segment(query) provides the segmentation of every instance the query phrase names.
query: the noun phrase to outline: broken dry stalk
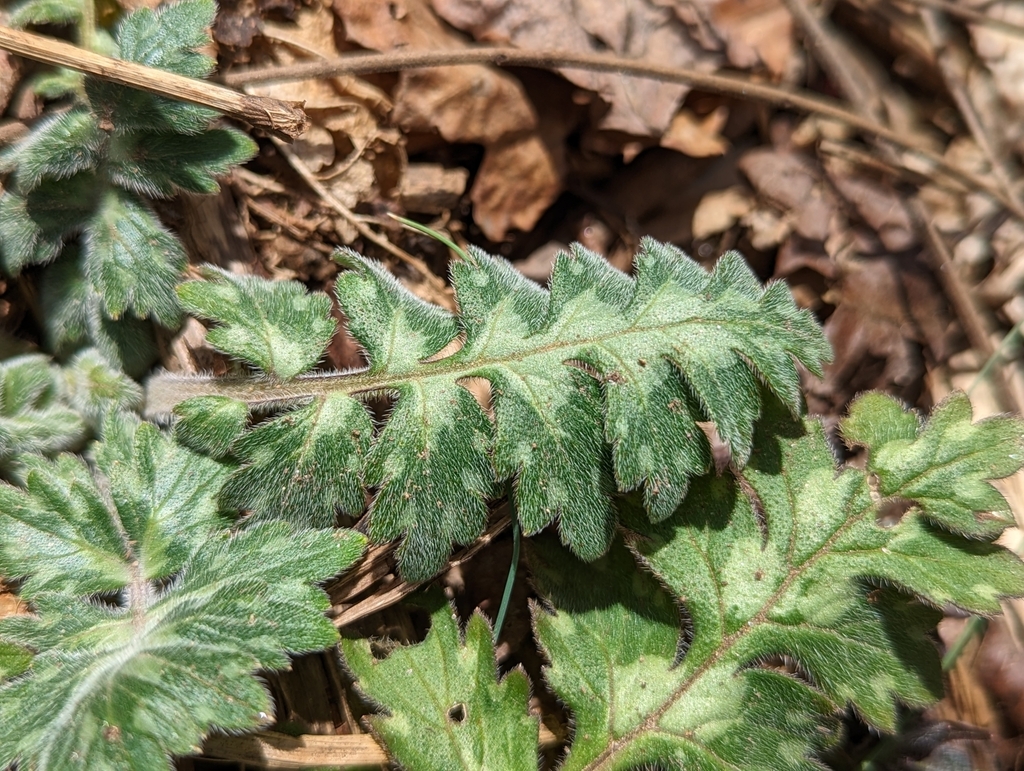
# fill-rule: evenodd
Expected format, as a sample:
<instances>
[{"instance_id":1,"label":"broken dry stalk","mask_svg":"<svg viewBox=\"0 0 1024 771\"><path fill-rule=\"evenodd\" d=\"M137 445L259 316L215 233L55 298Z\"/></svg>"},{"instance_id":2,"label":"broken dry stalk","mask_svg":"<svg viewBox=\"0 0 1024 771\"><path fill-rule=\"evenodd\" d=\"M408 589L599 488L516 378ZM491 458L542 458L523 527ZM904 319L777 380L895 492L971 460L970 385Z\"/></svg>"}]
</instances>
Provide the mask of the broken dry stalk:
<instances>
[{"instance_id":1,"label":"broken dry stalk","mask_svg":"<svg viewBox=\"0 0 1024 771\"><path fill-rule=\"evenodd\" d=\"M0 48L33 60L74 69L121 85L133 87L162 96L213 109L289 140L299 137L308 128L309 120L300 105L266 97L243 94L221 86L132 62L120 60L94 53L55 39L0 26Z\"/></svg>"}]
</instances>

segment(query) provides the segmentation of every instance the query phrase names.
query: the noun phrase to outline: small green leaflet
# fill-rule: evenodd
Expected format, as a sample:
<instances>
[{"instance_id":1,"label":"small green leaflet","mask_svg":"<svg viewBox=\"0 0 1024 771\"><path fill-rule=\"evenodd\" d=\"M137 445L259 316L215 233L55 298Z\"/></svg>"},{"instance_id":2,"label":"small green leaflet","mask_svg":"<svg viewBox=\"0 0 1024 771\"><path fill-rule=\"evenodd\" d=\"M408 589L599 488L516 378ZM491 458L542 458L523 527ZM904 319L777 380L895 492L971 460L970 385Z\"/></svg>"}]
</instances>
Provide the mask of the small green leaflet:
<instances>
[{"instance_id":1,"label":"small green leaflet","mask_svg":"<svg viewBox=\"0 0 1024 771\"><path fill-rule=\"evenodd\" d=\"M183 246L160 222L144 197L165 199L182 191L208 194L219 189L215 178L252 157L258 148L248 136L232 128L210 128L215 112L86 76L83 90L70 110L41 120L25 138L0 154L0 171L9 173L0 201L0 259L6 272L14 274L26 266L54 261L75 236L80 242L81 267L90 292L84 293L65 280L50 282L51 291L59 286L73 293L64 299L77 308L74 329L65 321L48 325L58 347L70 343L76 332L133 370L141 371L139 349L154 347L132 328L123 336L105 328L105 322L123 319L150 319L170 328L178 324L181 315L174 289L186 261ZM117 27L115 56L191 77L207 76L214 61L196 50L208 42L207 30L217 10L212 0L187 0L155 10L141 9L123 18ZM59 20L45 1L21 6L25 20ZM74 7L66 20L76 18L80 10Z\"/></svg>"},{"instance_id":2,"label":"small green leaflet","mask_svg":"<svg viewBox=\"0 0 1024 771\"><path fill-rule=\"evenodd\" d=\"M572 715L573 736L561 769L684 768L690 770L811 771L823 768L814 756L835 740L839 713L850 704L871 724L889 732L896 726L896 702L922 707L940 697L942 685L938 654L929 636L947 602L983 615L998 612L1001 598L1024 595L1024 562L987 540L971 540L944 530L946 505L960 508L991 476L1011 474L1022 467L1024 424L1020 419L993 418L973 424L967 396L958 393L939 405L926 425L889 397L871 393L854 403L841 431L868 451L868 466L891 471L885 494L916 502L897 523L878 519L884 505L874 473L848 467L839 472L820 422L798 422L771 396L756 430L749 464L734 477L707 475L694 481L688 496L674 516L657 523L629 507L623 514L627 546L619 539L605 557L585 565L547 536L529 543L533 580L548 606L534 606L535 632L550 665L545 678ZM404 681L397 663L384 684L384 665L416 651L419 681L436 681L460 646L436 642L394 651L381 663L346 643L346 659L363 689L385 709L403 717L391 733L378 732L396 758L404 763L408 735L435 735L451 699L420 700L431 708L409 709L398 690ZM509 742L494 767L510 766L526 750ZM455 767L421 755L408 767L423 771ZM987 498L996 510L981 512L1009 524L1005 501ZM922 488L928 493L918 501L907 494ZM519 712L494 719L508 724ZM795 674L779 664L793 661ZM948 444L939 452L937 436ZM381 727L395 718L378 718Z\"/></svg>"},{"instance_id":3,"label":"small green leaflet","mask_svg":"<svg viewBox=\"0 0 1024 771\"><path fill-rule=\"evenodd\" d=\"M636 258L634 279L613 268L604 259L578 246L556 259L549 292L523 277L505 261L473 249L472 260L453 262L452 279L460 312L455 315L412 296L381 266L349 252L338 257L350 270L338 276L335 292L351 333L365 350L370 367L358 373L303 374L287 382L165 378L150 381L147 410L159 415L194 394L238 399L262 410L285 404L306 404L244 434L234 449L245 465L229 483L233 502L251 507L258 517L283 516L318 527L334 521L335 509L361 511L363 484L378 490L369 511L369 535L377 542L403 536L398 555L405 577L425 579L442 568L453 543L471 543L484 528L487 501L512 478L517 512L528 535L557 520L562 541L587 560L606 551L616 523L611 493L641 488L651 519L666 519L684 497L691 478L708 469L711 451L696 421L713 419L740 464L749 455L753 423L761 411L760 379L797 415L801 408L796 360L817 372L831 351L812 315L797 308L783 283L762 287L737 253L726 254L710 274L677 249L646 239ZM268 341L275 336L282 351L309 343L306 368L314 366L321 318L306 308L308 341L294 318L264 302L265 314L247 324L238 319L243 289L256 303L258 283L228 291L220 278L210 289L186 283L181 296L204 317L226 324L210 335L210 343L265 370ZM333 490L311 509L306 495L291 495L287 480L304 480L313 468L330 468ZM384 393L396 401L384 428L373 438L362 398ZM493 403L492 420L463 385L473 378L489 381ZM190 420L203 421L202 409L192 406L176 410ZM459 340L462 347L445 357L438 354Z\"/></svg>"},{"instance_id":4,"label":"small green leaflet","mask_svg":"<svg viewBox=\"0 0 1024 771\"><path fill-rule=\"evenodd\" d=\"M348 666L360 676L359 687L369 698L385 706L391 715L371 717L372 729L401 767L416 771L423 769L528 771L536 768L539 719L526 714L531 687L527 676L517 668L498 681L491 627L479 613L472 616L462 636L455 617L440 592L423 599L431 613L431 627L425 640L417 645L394 648L385 660L375 660L368 639L343 639L341 644Z\"/></svg>"},{"instance_id":5,"label":"small green leaflet","mask_svg":"<svg viewBox=\"0 0 1024 771\"><path fill-rule=\"evenodd\" d=\"M0 362L0 459L7 460L16 453L29 452L54 452L71 448L84 437L86 428L80 416L66 402L58 368L52 365L44 355L28 354Z\"/></svg>"},{"instance_id":6,"label":"small green leaflet","mask_svg":"<svg viewBox=\"0 0 1024 771\"><path fill-rule=\"evenodd\" d=\"M321 649L336 643L337 633L323 614L329 600L315 585L343 571L359 558L366 539L348 530L295 531L286 522L266 522L232 534L215 500L226 471L222 465L181 447L149 425L121 419L94 453L95 473L79 458L65 454L52 461L28 455L25 487L0 486L0 574L24 578L20 592L35 614L0 618L0 711L5 730L0 738L0 767L16 762L30 769L169 770L171 756L196 752L204 735L216 727L232 731L253 728L271 721L271 700L255 672L289 666L288 653Z\"/></svg>"},{"instance_id":7,"label":"small green leaflet","mask_svg":"<svg viewBox=\"0 0 1024 771\"><path fill-rule=\"evenodd\" d=\"M109 412L137 407L141 399L141 390L136 383L110 367L95 350L87 349L74 357L63 367L54 366L44 355L32 354L17 356L0 362L0 462L7 463L23 453L47 454L75 448L85 440L89 429L97 429Z\"/></svg>"},{"instance_id":8,"label":"small green leaflet","mask_svg":"<svg viewBox=\"0 0 1024 771\"><path fill-rule=\"evenodd\" d=\"M179 286L177 292L185 310L199 317L219 322L206 336L210 345L230 355L247 360L269 375L286 380L311 369L316 365L336 331L336 323L331 317L331 300L323 293L307 294L299 283L284 281L271 281L251 276L236 276L208 265L201 270L205 281L189 281Z\"/></svg>"}]
</instances>

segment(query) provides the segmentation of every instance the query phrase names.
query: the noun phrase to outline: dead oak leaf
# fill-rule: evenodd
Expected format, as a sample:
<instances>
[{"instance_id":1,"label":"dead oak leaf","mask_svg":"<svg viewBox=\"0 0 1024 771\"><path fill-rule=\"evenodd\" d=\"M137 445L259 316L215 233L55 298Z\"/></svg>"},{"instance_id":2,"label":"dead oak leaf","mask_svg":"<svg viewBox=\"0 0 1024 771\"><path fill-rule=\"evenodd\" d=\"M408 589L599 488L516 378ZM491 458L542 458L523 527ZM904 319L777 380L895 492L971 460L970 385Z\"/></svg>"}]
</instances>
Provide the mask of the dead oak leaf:
<instances>
[{"instance_id":1,"label":"dead oak leaf","mask_svg":"<svg viewBox=\"0 0 1024 771\"><path fill-rule=\"evenodd\" d=\"M553 49L591 53L605 51L638 60L683 67L710 64L711 60L690 38L683 23L668 10L649 0L634 0L628 3L609 3L604 0L432 0L433 7L442 18L482 42L512 45L525 50ZM564 77L580 87L596 92L610 107L599 123L600 128L642 137L660 137L669 125L679 103L688 90L685 86L617 74L586 71L567 67L558 70Z\"/></svg>"},{"instance_id":2,"label":"dead oak leaf","mask_svg":"<svg viewBox=\"0 0 1024 771\"><path fill-rule=\"evenodd\" d=\"M553 197L535 198L533 191L538 190L558 191L561 186L561 173L555 155L537 134L531 133L488 147L469 196L474 204L474 219L486 236L492 240L499 240L509 229L530 230L552 201Z\"/></svg>"},{"instance_id":3,"label":"dead oak leaf","mask_svg":"<svg viewBox=\"0 0 1024 771\"><path fill-rule=\"evenodd\" d=\"M670 4L682 18L687 18L686 10L692 9L710 26L725 45L726 55L731 65L742 69L753 69L763 64L776 79L781 78L790 66L794 53L793 18L781 0L676 0Z\"/></svg>"},{"instance_id":4,"label":"dead oak leaf","mask_svg":"<svg viewBox=\"0 0 1024 771\"><path fill-rule=\"evenodd\" d=\"M537 114L519 81L506 73L482 64L401 72L394 94L393 121L405 131L437 131L447 142L483 144L484 157L469 194L474 204L474 219L488 239L502 241L511 227L529 231L562 190L561 158L541 139ZM466 48L467 42L440 21L425 0L395 0L386 4L370 0L334 0L334 11L344 24L346 39L376 51Z\"/></svg>"},{"instance_id":5,"label":"dead oak leaf","mask_svg":"<svg viewBox=\"0 0 1024 771\"><path fill-rule=\"evenodd\" d=\"M681 152L691 157L700 158L725 154L729 147L729 142L720 133L728 119L728 107L720 105L707 115L699 117L689 110L684 108L675 115L668 129L660 141L661 146Z\"/></svg>"}]
</instances>

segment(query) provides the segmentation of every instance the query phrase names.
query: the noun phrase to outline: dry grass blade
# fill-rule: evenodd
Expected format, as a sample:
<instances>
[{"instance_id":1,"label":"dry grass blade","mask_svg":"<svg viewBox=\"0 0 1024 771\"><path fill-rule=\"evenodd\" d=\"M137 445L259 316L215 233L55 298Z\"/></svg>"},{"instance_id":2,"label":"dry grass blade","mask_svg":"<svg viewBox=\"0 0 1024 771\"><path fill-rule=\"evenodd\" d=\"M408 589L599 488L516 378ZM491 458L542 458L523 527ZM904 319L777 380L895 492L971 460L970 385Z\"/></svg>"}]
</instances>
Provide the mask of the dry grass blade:
<instances>
[{"instance_id":1,"label":"dry grass blade","mask_svg":"<svg viewBox=\"0 0 1024 771\"><path fill-rule=\"evenodd\" d=\"M333 622L337 628L341 628L395 604L423 585L425 582L409 582L401 581L360 601L351 602L382 577L390 573L390 561L393 544L372 548L353 572L345 576L342 582L329 593L336 599L333 609ZM448 567L456 567L470 560L482 549L490 543L511 524L511 520L506 514L492 524L476 542L454 556Z\"/></svg>"},{"instance_id":2,"label":"dry grass blade","mask_svg":"<svg viewBox=\"0 0 1024 771\"><path fill-rule=\"evenodd\" d=\"M321 199L327 205L352 225L363 237L379 246L412 268L422 276L429 290L429 300L448 308L452 308L452 296L444 282L432 272L425 262L398 247L385 237L368 226L364 220L353 212L317 178L301 158L279 139L274 139L279 150L293 168Z\"/></svg>"},{"instance_id":3,"label":"dry grass blade","mask_svg":"<svg viewBox=\"0 0 1024 771\"><path fill-rule=\"evenodd\" d=\"M186 77L132 62L115 59L85 50L59 40L0 26L0 48L30 59L74 69L122 85L136 88L159 95L213 109L290 140L300 136L308 127L309 121L301 106L270 98L242 94L212 83Z\"/></svg>"},{"instance_id":4,"label":"dry grass blade","mask_svg":"<svg viewBox=\"0 0 1024 771\"><path fill-rule=\"evenodd\" d=\"M612 55L551 50L528 51L503 47L482 47L452 50L393 52L348 55L335 60L247 70L227 74L220 79L230 86L302 80L337 76L469 64L481 64L548 69L575 67L597 71L616 72L671 82L685 83L702 90L794 109L830 118L901 147L922 159L931 167L941 170L990 195L1015 214L1024 220L1024 207L1005 195L1001 187L980 175L953 166L938 154L924 148L915 139L849 109L834 101L809 92L758 82L740 75L709 73L690 68L664 66ZM896 159L900 166L905 166L903 159Z\"/></svg>"}]
</instances>

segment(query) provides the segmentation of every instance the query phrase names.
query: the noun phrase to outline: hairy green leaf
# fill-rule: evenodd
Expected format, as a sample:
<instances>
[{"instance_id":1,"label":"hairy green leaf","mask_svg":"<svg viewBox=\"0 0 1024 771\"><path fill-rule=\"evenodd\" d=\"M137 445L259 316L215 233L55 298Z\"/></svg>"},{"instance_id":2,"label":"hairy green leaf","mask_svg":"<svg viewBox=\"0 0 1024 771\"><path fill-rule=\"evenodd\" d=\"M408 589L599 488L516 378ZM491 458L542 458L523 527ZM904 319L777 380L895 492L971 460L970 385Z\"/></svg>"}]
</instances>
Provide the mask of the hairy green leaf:
<instances>
[{"instance_id":1,"label":"hairy green leaf","mask_svg":"<svg viewBox=\"0 0 1024 771\"><path fill-rule=\"evenodd\" d=\"M512 478L517 512L528 534L557 520L562 540L587 560L605 551L616 523L611 492L641 488L652 519L665 519L684 497L690 478L707 470L711 453L697 420L713 420L740 464L749 452L753 423L761 410L760 379L796 414L801 409L795 358L816 372L830 349L810 314L797 309L784 284L762 287L737 254L726 255L711 274L672 247L644 240L632 278L614 269L604 259L577 246L556 260L549 292L519 275L507 262L473 250L471 261L455 262L452 277L460 312L457 316L418 300L379 265L347 252L340 259L352 269L337 278L336 293L352 334L365 350L370 366L361 373L301 376L287 383L269 384L246 380L156 379L149 388L149 410L156 414L187 397L204 393L240 399L261 408L307 399L313 404L272 423L278 452L269 451L269 432L245 445L244 466L229 483L239 501L272 503L263 491L269 479L305 478L309 462L339 470L338 490L351 490L363 480L377 491L369 513L369 533L375 541L405 536L399 552L404 575L422 579L442 568L452 543L470 543L483 529L487 499ZM383 392L397 402L362 464L352 436L365 440L365 414L357 399ZM238 282L225 301L194 306L203 315L239 329L242 307L271 305ZM209 338L213 345L266 369L268 353L252 354L235 341L229 346L216 328ZM464 386L472 379L488 380L493 402L493 422ZM279 514L306 523L309 512L295 495ZM320 429L317 416L342 416L353 422ZM247 318L286 334L283 323L252 313ZM315 445L330 448L329 433L338 447L334 457L308 451ZM186 284L187 293L225 291L220 281L201 291L200 284ZM318 503L318 511L352 504L338 497ZM307 309L310 328L317 321Z\"/></svg>"},{"instance_id":2,"label":"hairy green leaf","mask_svg":"<svg viewBox=\"0 0 1024 771\"><path fill-rule=\"evenodd\" d=\"M82 230L95 209L96 176L91 172L85 171L65 180L45 180L24 196L15 187L5 191L0 199L0 253L3 259L3 267L8 273L16 274L26 265L50 262L59 254L69 236Z\"/></svg>"},{"instance_id":3,"label":"hairy green leaf","mask_svg":"<svg viewBox=\"0 0 1024 771\"><path fill-rule=\"evenodd\" d=\"M13 5L10 10L10 24L15 27L49 24L55 25L76 23L81 19L82 5L79 0L26 0Z\"/></svg>"},{"instance_id":4,"label":"hairy green leaf","mask_svg":"<svg viewBox=\"0 0 1024 771\"><path fill-rule=\"evenodd\" d=\"M83 107L77 107L67 112L42 121L28 136L0 159L0 170L14 170L13 179L19 190L26 193L37 187L44 179L57 180L65 179L84 171L95 170L101 159L105 148L106 138L89 111Z\"/></svg>"},{"instance_id":5,"label":"hairy green leaf","mask_svg":"<svg viewBox=\"0 0 1024 771\"><path fill-rule=\"evenodd\" d=\"M180 313L174 298L174 288L186 259L181 243L162 226L148 207L129 193L112 189L104 197L92 221L85 240L84 272L98 292L110 318L117 319L131 308L139 318L149 314L165 326L176 326Z\"/></svg>"},{"instance_id":6,"label":"hairy green leaf","mask_svg":"<svg viewBox=\"0 0 1024 771\"><path fill-rule=\"evenodd\" d=\"M217 189L216 177L256 154L256 143L235 129L209 127L216 114L210 110L89 77L71 110L39 122L28 136L0 154L0 171L9 172L0 201L0 254L7 272L16 273L27 265L51 262L62 252L68 239L80 233L82 268L92 291L74 293L58 300L60 321L46 321L58 349L81 337L138 373L150 363L147 333L129 319L124 325L111 324L128 314L172 327L179 323L180 311L174 289L184 264L184 250L139 196L166 197L182 190L209 194ZM115 37L119 57L192 77L207 76L214 61L197 50L206 45L215 10L213 0L189 0L155 10L143 9L122 18ZM21 7L33 19L51 14L50 6L43 1ZM51 294L57 287L75 288L65 280L49 282Z\"/></svg>"},{"instance_id":7,"label":"hairy green leaf","mask_svg":"<svg viewBox=\"0 0 1024 771\"><path fill-rule=\"evenodd\" d=\"M936 412L926 426L920 427L916 414L881 394L873 393L860 397L860 408L843 421L841 430L847 443L869 448L867 470L874 475L876 495L890 501L899 498L919 504L930 518L951 530L973 536L992 537L1014 523L1014 518L1001 494L988 483L987 479L1008 477L1020 467L1023 456L1020 426L1012 421L984 421L972 425L970 404L966 398L957 399ZM1006 454L993 455L991 448L1007 448Z\"/></svg>"},{"instance_id":8,"label":"hairy green leaf","mask_svg":"<svg viewBox=\"0 0 1024 771\"><path fill-rule=\"evenodd\" d=\"M179 286L177 291L183 307L198 317L221 322L207 334L209 343L224 352L248 361L267 373L282 379L289 379L314 367L336 331L336 324L330 315L332 301L322 293L308 294L298 282L273 281L251 276L239 276L208 266L203 269L204 281L189 281Z\"/></svg>"},{"instance_id":9,"label":"hairy green leaf","mask_svg":"<svg viewBox=\"0 0 1024 771\"><path fill-rule=\"evenodd\" d=\"M631 507L624 512L625 536L605 556L586 565L546 535L529 544L533 581L546 603L534 607L535 634L549 662L545 678L572 715L573 736L561 769L683 768L696 771L822 769L815 756L837 739L840 713L850 705L869 723L888 732L896 727L897 703L924 706L942 695L939 658L930 634L947 603L985 615L998 611L1000 598L1024 595L1024 562L986 540L972 540L939 527L934 509L960 497L959 476L1006 475L1021 468L1024 426L1020 419L994 418L972 425L968 398L959 393L938 406L925 426L889 398L871 393L854 404L844 428L876 458L908 474L893 492L901 497L922 478L932 479L934 496L892 520L878 496L872 471L837 467L820 421L797 422L777 400L766 395L765 415L757 425L749 465L728 475L699 477L678 512L658 523ZM393 650L385 661L375 661L366 642L345 641L342 648L361 689L395 717L377 718L376 731L398 761L419 771L463 767L429 743L410 738L452 734L451 705L464 704L467 716L486 714L494 726L526 717L521 706L445 690L455 658L480 649L460 645L448 621L440 634L420 645ZM922 451L937 432L958 445L949 455L971 459L969 471ZM506 741L508 755L491 764L500 768L527 751ZM475 662L478 671L495 666L489 657ZM1000 445L988 441L994 435L1010 437ZM431 635L445 617L435 613Z\"/></svg>"},{"instance_id":10,"label":"hairy green leaf","mask_svg":"<svg viewBox=\"0 0 1024 771\"><path fill-rule=\"evenodd\" d=\"M207 31L214 19L216 8L213 0L185 0L175 4L164 5L155 10L143 8L125 17L118 26L116 36L119 58L191 77L205 77L213 70L214 60L196 50L206 45L209 39ZM217 114L209 109L125 87L97 78L86 78L86 89L93 112L118 135L144 132L195 135L204 133Z\"/></svg>"},{"instance_id":11,"label":"hairy green leaf","mask_svg":"<svg viewBox=\"0 0 1024 771\"><path fill-rule=\"evenodd\" d=\"M80 415L67 404L65 385L61 381L59 368L52 366L46 356L39 355L24 355L0 362L0 459L6 460L16 453L30 452L45 453L56 452L73 447L85 436L85 426Z\"/></svg>"},{"instance_id":12,"label":"hairy green leaf","mask_svg":"<svg viewBox=\"0 0 1024 771\"><path fill-rule=\"evenodd\" d=\"M152 132L135 133L119 142L117 157L112 157L111 178L118 184L126 188L151 197L168 197L181 190L198 193L215 193L219 188L216 177L227 173L231 168L247 161L256 154L257 147L254 141L244 134L234 129L210 129L202 134L201 139L183 134Z\"/></svg>"},{"instance_id":13,"label":"hairy green leaf","mask_svg":"<svg viewBox=\"0 0 1024 771\"><path fill-rule=\"evenodd\" d=\"M35 614L0 619L0 650L13 660L18 646L36 653L26 675L0 683L0 716L6 729L0 740L0 766L16 762L35 769L171 769L169 756L196 751L203 736L215 727L236 731L270 722L271 702L255 671L288 666L287 653L326 648L338 635L323 614L328 598L313 585L351 566L363 549L364 537L348 530L296 531L283 522L268 522L232 535L214 500L225 472L221 465L178 446L146 424L134 427L125 422L96 452L96 477L81 460L70 456L32 462L24 489L0 486L0 572L24 579L21 594L32 602Z\"/></svg>"},{"instance_id":14,"label":"hairy green leaf","mask_svg":"<svg viewBox=\"0 0 1024 771\"><path fill-rule=\"evenodd\" d=\"M184 402L175 408L175 413L179 418L174 427L175 438L186 447L218 459L228 454L234 441L244 430L248 417L248 407L242 402L224 397L211 396L198 398Z\"/></svg>"},{"instance_id":15,"label":"hairy green leaf","mask_svg":"<svg viewBox=\"0 0 1024 771\"><path fill-rule=\"evenodd\" d=\"M95 349L85 349L72 358L62 370L70 405L93 427L98 427L110 412L132 410L142 405L142 391L136 382L127 377L120 371L111 367L107 359Z\"/></svg>"},{"instance_id":16,"label":"hairy green leaf","mask_svg":"<svg viewBox=\"0 0 1024 771\"><path fill-rule=\"evenodd\" d=\"M231 450L246 465L228 480L222 493L225 506L251 510L257 518L278 517L285 513L291 514L293 519L322 527L334 524L337 507L347 512L360 512L366 503L360 479L350 471L360 467L367 452L373 432L371 421L362 406L347 396L340 394L323 399L262 424L235 441ZM202 406L195 405L190 408L200 413Z\"/></svg>"},{"instance_id":17,"label":"hairy green leaf","mask_svg":"<svg viewBox=\"0 0 1024 771\"><path fill-rule=\"evenodd\" d=\"M903 496L921 475L936 480L934 500L922 500L896 522L884 519L871 474L851 467L838 472L820 423L795 424L778 406L760 423L749 465L735 477L702 477L675 516L657 525L635 517L628 523L641 533L629 543L655 577L640 579L622 551L593 566L566 565L567 555L551 550L536 563L537 585L558 611L553 615L536 611L537 633L552 662L548 681L574 712L575 737L565 768L631 768L643 763L696 769L818 769L811 757L826 735L817 728L849 703L871 724L893 731L897 701L920 707L942 694L938 657L927 633L941 615L929 608L951 603L980 614L998 612L1000 598L1024 593L1024 563L989 542L965 539L935 527L935 503L957 499L958 470L914 447L938 430L958 432L958 451L997 476L1019 469L1024 428L1019 421L996 417L971 427L968 399L960 393L938 406L926 427L913 426L914 439L858 432L871 455L915 471L892 494ZM888 397L870 395L853 404L846 430L878 424L901 409ZM683 604L693 634L679 663L677 602ZM985 437L991 431L1016 437L1008 443L990 444ZM777 671L780 659L795 662L797 678Z\"/></svg>"},{"instance_id":18,"label":"hairy green leaf","mask_svg":"<svg viewBox=\"0 0 1024 771\"><path fill-rule=\"evenodd\" d=\"M359 688L374 701L385 706L390 715L370 718L374 733L385 743L392 756L402 767L419 771L434 769L498 769L520 771L537 768L538 719L526 714L531 685L524 673L517 668L498 681L490 626L480 614L473 614L462 637L452 610L437 593L431 598L431 628L422 644L394 648L385 660L376 660L369 641L362 639L343 639L342 646L347 664L359 679Z\"/></svg>"},{"instance_id":19,"label":"hairy green leaf","mask_svg":"<svg viewBox=\"0 0 1024 771\"><path fill-rule=\"evenodd\" d=\"M66 354L91 341L104 358L131 376L141 377L157 358L158 354L152 327L144 321L129 317L115 322L106 316L102 300L90 281L83 275L77 247L70 247L39 278L40 300L43 312L43 322L47 345L55 354Z\"/></svg>"}]
</instances>

